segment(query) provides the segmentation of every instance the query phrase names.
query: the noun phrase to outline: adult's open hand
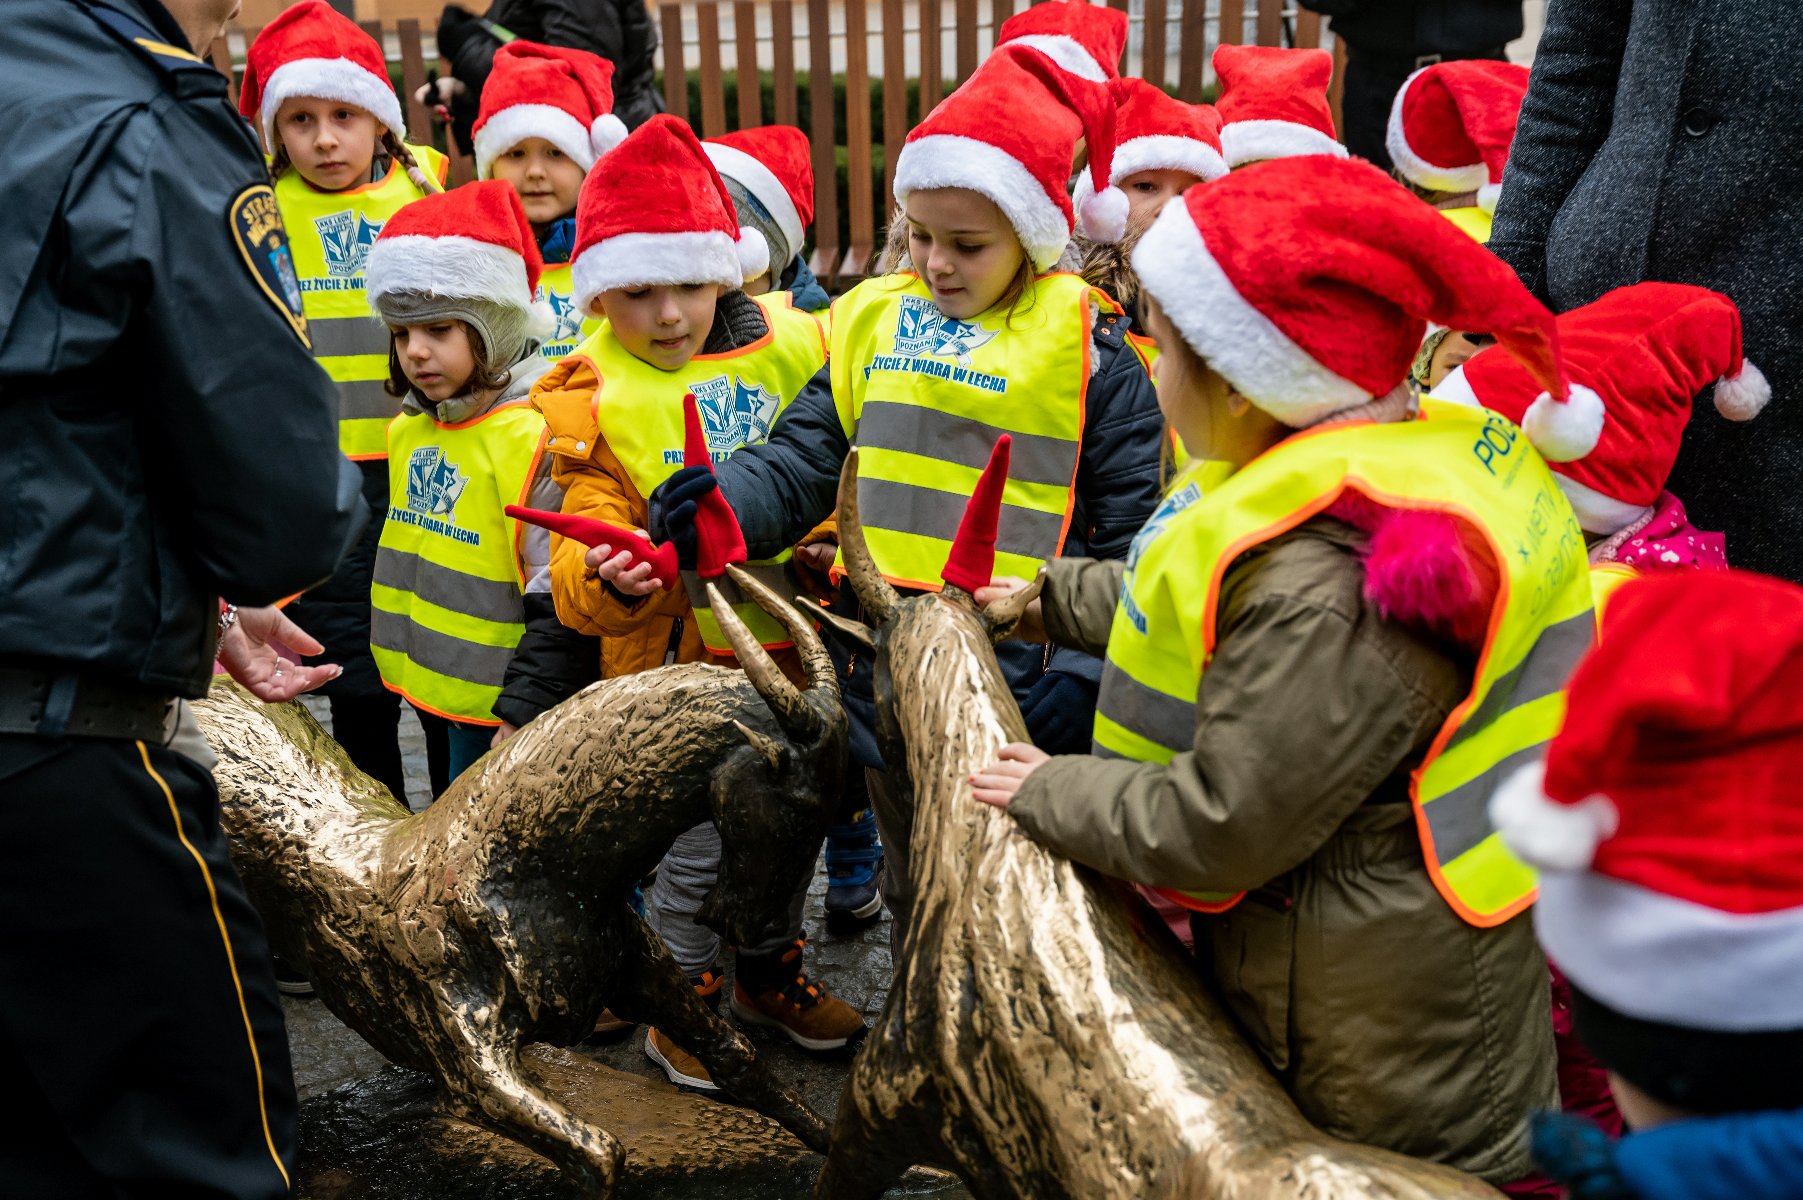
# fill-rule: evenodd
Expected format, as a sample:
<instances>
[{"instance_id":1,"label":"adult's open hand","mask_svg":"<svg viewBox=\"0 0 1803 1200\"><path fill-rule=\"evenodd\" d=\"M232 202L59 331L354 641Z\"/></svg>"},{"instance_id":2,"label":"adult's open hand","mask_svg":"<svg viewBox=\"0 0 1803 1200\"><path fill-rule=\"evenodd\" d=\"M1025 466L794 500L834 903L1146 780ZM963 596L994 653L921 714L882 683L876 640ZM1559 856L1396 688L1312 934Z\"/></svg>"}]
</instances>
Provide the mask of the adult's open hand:
<instances>
[{"instance_id":1,"label":"adult's open hand","mask_svg":"<svg viewBox=\"0 0 1803 1200\"><path fill-rule=\"evenodd\" d=\"M342 667L335 664L305 666L284 656L284 651L295 657L322 654L324 647L275 607L239 609L237 619L221 638L217 655L218 663L239 683L264 702L285 702L342 675Z\"/></svg>"}]
</instances>

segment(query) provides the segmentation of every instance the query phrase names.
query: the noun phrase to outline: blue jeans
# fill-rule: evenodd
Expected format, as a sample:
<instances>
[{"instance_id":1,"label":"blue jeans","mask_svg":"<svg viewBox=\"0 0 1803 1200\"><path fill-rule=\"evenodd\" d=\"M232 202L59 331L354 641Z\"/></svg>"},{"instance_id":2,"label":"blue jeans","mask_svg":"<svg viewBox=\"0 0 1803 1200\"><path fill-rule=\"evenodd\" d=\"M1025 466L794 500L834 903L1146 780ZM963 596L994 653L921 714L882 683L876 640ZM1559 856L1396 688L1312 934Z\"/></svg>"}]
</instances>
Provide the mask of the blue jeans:
<instances>
[{"instance_id":1,"label":"blue jeans","mask_svg":"<svg viewBox=\"0 0 1803 1200\"><path fill-rule=\"evenodd\" d=\"M494 727L452 722L447 724L448 746L448 775L453 781L478 760L488 751L495 732Z\"/></svg>"}]
</instances>

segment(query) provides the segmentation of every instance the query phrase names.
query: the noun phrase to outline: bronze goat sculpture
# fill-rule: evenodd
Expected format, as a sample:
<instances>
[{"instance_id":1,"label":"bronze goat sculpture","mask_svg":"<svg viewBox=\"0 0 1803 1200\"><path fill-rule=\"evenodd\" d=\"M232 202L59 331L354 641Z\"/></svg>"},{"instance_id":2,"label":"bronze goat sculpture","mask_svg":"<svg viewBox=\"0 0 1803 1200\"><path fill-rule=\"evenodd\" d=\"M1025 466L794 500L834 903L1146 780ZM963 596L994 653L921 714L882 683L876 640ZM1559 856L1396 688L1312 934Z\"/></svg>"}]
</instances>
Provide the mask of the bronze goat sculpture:
<instances>
[{"instance_id":1,"label":"bronze goat sculpture","mask_svg":"<svg viewBox=\"0 0 1803 1200\"><path fill-rule=\"evenodd\" d=\"M873 1200L913 1161L955 1169L979 1200L1172 1197L1244 1200L1416 1200L1497 1195L1463 1173L1326 1137L1307 1123L1167 936L1150 934L1107 881L1033 844L1008 817L971 799L969 774L1028 733L991 648L1014 628L1039 585L983 609L960 587L903 599L879 573L861 532L854 451L840 487L839 533L847 573L874 631L837 617L834 629L874 650L879 732L893 787L914 797L910 869L916 897L908 928L895 935L896 975L885 1005L855 1063L835 1123L832 1148L816 1187L816 1200Z\"/></svg>"},{"instance_id":2,"label":"bronze goat sculpture","mask_svg":"<svg viewBox=\"0 0 1803 1200\"><path fill-rule=\"evenodd\" d=\"M299 705L264 707L227 682L196 708L216 755L222 817L238 868L280 954L305 964L324 1004L392 1061L436 1075L452 1113L528 1145L597 1197L612 1195L624 1152L612 1134L576 1119L522 1074L518 1054L528 1042L571 1044L590 1032L604 1007L627 1019L655 1022L704 1063L722 1087L820 1150L828 1143L823 1120L765 1072L747 1042L708 1009L628 902L632 885L652 870L677 833L712 818L726 849L718 882L700 915L729 940L752 945L780 925L796 885L812 868L842 784L847 730L830 661L812 623L752 578L736 572L738 586L784 624L800 652L809 686L798 691L710 585L714 614L732 639L744 671L695 663L598 683L537 719L470 769L429 809L414 815L359 771Z\"/></svg>"}]
</instances>

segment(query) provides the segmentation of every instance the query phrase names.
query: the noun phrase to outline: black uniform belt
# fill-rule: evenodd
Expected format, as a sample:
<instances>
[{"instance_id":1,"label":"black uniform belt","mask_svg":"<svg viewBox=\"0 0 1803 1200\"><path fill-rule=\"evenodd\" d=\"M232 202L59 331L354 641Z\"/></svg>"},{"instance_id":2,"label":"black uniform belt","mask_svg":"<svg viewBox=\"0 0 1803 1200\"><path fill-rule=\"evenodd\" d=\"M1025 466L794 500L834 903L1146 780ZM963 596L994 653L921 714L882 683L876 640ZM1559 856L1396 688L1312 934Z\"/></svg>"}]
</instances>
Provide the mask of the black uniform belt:
<instances>
[{"instance_id":1,"label":"black uniform belt","mask_svg":"<svg viewBox=\"0 0 1803 1200\"><path fill-rule=\"evenodd\" d=\"M1369 50L1347 43L1348 57L1357 59L1361 67L1380 74L1403 78L1418 70L1444 61L1449 57L1459 59L1477 59L1499 61L1506 58L1506 45L1458 52L1449 56L1431 52L1413 55Z\"/></svg>"},{"instance_id":2,"label":"black uniform belt","mask_svg":"<svg viewBox=\"0 0 1803 1200\"><path fill-rule=\"evenodd\" d=\"M51 737L106 738L162 742L177 699L172 694L74 672L48 669L0 667L0 734L24 734Z\"/></svg>"}]
</instances>

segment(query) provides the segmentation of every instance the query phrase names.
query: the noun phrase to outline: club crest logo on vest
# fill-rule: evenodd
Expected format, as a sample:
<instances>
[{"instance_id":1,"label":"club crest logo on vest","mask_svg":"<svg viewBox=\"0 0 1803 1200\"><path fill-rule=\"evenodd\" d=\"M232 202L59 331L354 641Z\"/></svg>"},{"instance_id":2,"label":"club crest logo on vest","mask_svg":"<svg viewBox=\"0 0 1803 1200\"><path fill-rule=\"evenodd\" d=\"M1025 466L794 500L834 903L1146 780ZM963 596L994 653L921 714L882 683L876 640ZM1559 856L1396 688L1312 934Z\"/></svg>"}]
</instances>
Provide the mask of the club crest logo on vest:
<instances>
[{"instance_id":1,"label":"club crest logo on vest","mask_svg":"<svg viewBox=\"0 0 1803 1200\"><path fill-rule=\"evenodd\" d=\"M779 407L779 397L759 384L746 382L723 375L692 386L711 456L716 461L722 461L732 452L745 445L761 443L766 439ZM684 453L679 449L666 449L663 456L666 464L681 465Z\"/></svg>"},{"instance_id":2,"label":"club crest logo on vest","mask_svg":"<svg viewBox=\"0 0 1803 1200\"><path fill-rule=\"evenodd\" d=\"M998 333L979 324L946 316L928 299L908 295L899 300L892 355L877 355L864 369L865 379L878 372L928 375L995 393L1006 392L1006 378L973 369L971 355L995 339Z\"/></svg>"},{"instance_id":3,"label":"club crest logo on vest","mask_svg":"<svg viewBox=\"0 0 1803 1200\"><path fill-rule=\"evenodd\" d=\"M342 211L313 220L324 254L328 275L327 280L308 280L305 285L323 288L360 288L370 250L385 222L370 220L360 212Z\"/></svg>"},{"instance_id":4,"label":"club crest logo on vest","mask_svg":"<svg viewBox=\"0 0 1803 1200\"><path fill-rule=\"evenodd\" d=\"M443 456L442 450L435 445L415 449L409 459L406 480L406 507L390 506L388 517L392 520L413 525L469 545L481 545L481 535L475 531L453 525L455 507L470 479Z\"/></svg>"},{"instance_id":5,"label":"club crest logo on vest","mask_svg":"<svg viewBox=\"0 0 1803 1200\"><path fill-rule=\"evenodd\" d=\"M1131 574L1146 551L1173 518L1202 499L1202 490L1196 482L1190 482L1174 491L1163 500L1148 521L1133 538L1126 561L1127 574L1123 578L1120 602L1123 611L1138 633L1145 634L1148 626L1146 617L1135 602L1131 590Z\"/></svg>"},{"instance_id":6,"label":"club crest logo on vest","mask_svg":"<svg viewBox=\"0 0 1803 1200\"><path fill-rule=\"evenodd\" d=\"M535 299L547 302L555 319L555 327L549 338L549 343L556 344L575 341L579 337L584 314L576 308L573 296L548 292L541 284Z\"/></svg>"}]
</instances>

